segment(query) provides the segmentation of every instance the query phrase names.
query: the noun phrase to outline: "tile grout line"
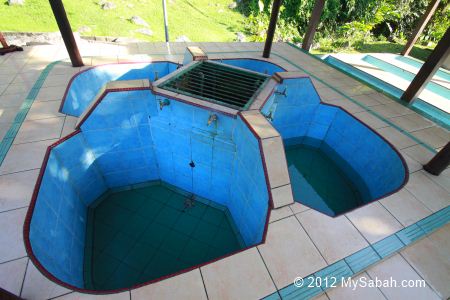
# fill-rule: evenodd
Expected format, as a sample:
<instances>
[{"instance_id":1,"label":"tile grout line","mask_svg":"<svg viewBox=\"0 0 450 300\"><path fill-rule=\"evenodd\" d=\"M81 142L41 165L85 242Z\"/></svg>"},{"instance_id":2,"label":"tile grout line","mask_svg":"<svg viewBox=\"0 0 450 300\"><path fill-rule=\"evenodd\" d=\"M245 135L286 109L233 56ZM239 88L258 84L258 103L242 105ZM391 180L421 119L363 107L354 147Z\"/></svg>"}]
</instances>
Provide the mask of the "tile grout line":
<instances>
[{"instance_id":1,"label":"tile grout line","mask_svg":"<svg viewBox=\"0 0 450 300\"><path fill-rule=\"evenodd\" d=\"M280 293L279 292L278 288L273 278L271 273L270 272L264 259L260 251L259 246L256 246L257 251L268 273L270 278L271 278L272 283L273 283L275 288L275 292L270 295L276 293L281 297Z\"/></svg>"},{"instance_id":2,"label":"tile grout line","mask_svg":"<svg viewBox=\"0 0 450 300\"><path fill-rule=\"evenodd\" d=\"M29 265L30 263L30 259L28 258L24 274L22 282L21 287L19 294L21 296L22 296L24 285L26 277L28 270Z\"/></svg>"},{"instance_id":3,"label":"tile grout line","mask_svg":"<svg viewBox=\"0 0 450 300\"><path fill-rule=\"evenodd\" d=\"M207 291L206 284L205 284L202 272L201 267L198 268L201 276L202 282L206 296L207 299L209 299L209 296Z\"/></svg>"},{"instance_id":4,"label":"tile grout line","mask_svg":"<svg viewBox=\"0 0 450 300\"><path fill-rule=\"evenodd\" d=\"M0 265L12 262L25 258L29 257L27 256L21 256L23 257L16 258L2 262L0 262Z\"/></svg>"},{"instance_id":5,"label":"tile grout line","mask_svg":"<svg viewBox=\"0 0 450 300\"><path fill-rule=\"evenodd\" d=\"M61 139L63 134L64 128L66 123L67 117L67 115L65 115L64 118L63 123L61 127L60 133L59 134L59 138L57 139Z\"/></svg>"},{"instance_id":6,"label":"tile grout line","mask_svg":"<svg viewBox=\"0 0 450 300\"><path fill-rule=\"evenodd\" d=\"M403 258L403 259L413 270L418 276L419 277L426 283L426 286L430 286L429 287L438 297L439 298L440 296L433 286L427 282L425 278L420 274L418 270L415 269L413 265L409 262L407 258L406 259L400 250L398 253L399 256Z\"/></svg>"},{"instance_id":7,"label":"tile grout line","mask_svg":"<svg viewBox=\"0 0 450 300\"><path fill-rule=\"evenodd\" d=\"M389 299L381 289L377 287L377 290L381 291L380 292L386 300L390 300ZM373 280L372 276L369 274L368 269L367 269L364 271L371 280Z\"/></svg>"},{"instance_id":8,"label":"tile grout line","mask_svg":"<svg viewBox=\"0 0 450 300\"><path fill-rule=\"evenodd\" d=\"M36 170L40 170L40 168L32 168L34 169L29 169L16 171L2 174L0 174L0 177L3 176L18 174L19 173L32 171Z\"/></svg>"},{"instance_id":9,"label":"tile grout line","mask_svg":"<svg viewBox=\"0 0 450 300\"><path fill-rule=\"evenodd\" d=\"M47 298L49 300L57 299L57 298L73 294L75 294L75 291L69 290L69 292L57 295L56 296Z\"/></svg>"},{"instance_id":10,"label":"tile grout line","mask_svg":"<svg viewBox=\"0 0 450 300\"><path fill-rule=\"evenodd\" d=\"M308 232L304 227L300 220L299 220L295 214L293 216L297 221L304 232L305 232L309 239L316 249L326 264L327 266L325 268L331 265L325 258L320 250L311 237Z\"/></svg>"},{"instance_id":11,"label":"tile grout line","mask_svg":"<svg viewBox=\"0 0 450 300\"><path fill-rule=\"evenodd\" d=\"M0 214L7 213L14 211L19 210L26 208L27 208L30 206L28 205L25 206L17 208L15 208L3 211L0 211Z\"/></svg>"},{"instance_id":12,"label":"tile grout line","mask_svg":"<svg viewBox=\"0 0 450 300\"><path fill-rule=\"evenodd\" d=\"M14 143L10 146L19 145L23 145L37 143L48 141L55 140L59 140L61 136L59 135L58 137L54 137L46 138L39 140L28 141L16 143ZM50 145L52 144L51 142Z\"/></svg>"},{"instance_id":13,"label":"tile grout line","mask_svg":"<svg viewBox=\"0 0 450 300\"><path fill-rule=\"evenodd\" d=\"M365 236L357 227L350 219L347 215L348 214L344 214L345 217L356 230L363 238L368 244L369 245L365 247L361 249L361 250L366 248L367 247L371 247L372 243L370 243L370 242ZM349 257L347 256L345 257L343 258L345 259L347 257ZM380 240L382 240L381 238ZM360 251L359 249L358 251Z\"/></svg>"},{"instance_id":14,"label":"tile grout line","mask_svg":"<svg viewBox=\"0 0 450 300\"><path fill-rule=\"evenodd\" d=\"M383 204L381 201L378 201L378 202L381 206L383 208L399 223L403 230L406 227L388 208L384 205Z\"/></svg>"}]
</instances>

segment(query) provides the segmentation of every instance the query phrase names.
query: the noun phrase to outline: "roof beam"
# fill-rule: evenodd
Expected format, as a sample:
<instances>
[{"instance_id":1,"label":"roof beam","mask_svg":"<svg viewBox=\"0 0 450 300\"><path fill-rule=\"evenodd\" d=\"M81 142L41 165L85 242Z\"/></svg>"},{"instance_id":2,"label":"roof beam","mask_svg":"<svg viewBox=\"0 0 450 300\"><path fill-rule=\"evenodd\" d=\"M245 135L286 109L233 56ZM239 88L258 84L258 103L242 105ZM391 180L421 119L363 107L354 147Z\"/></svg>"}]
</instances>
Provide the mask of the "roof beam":
<instances>
[{"instance_id":1,"label":"roof beam","mask_svg":"<svg viewBox=\"0 0 450 300\"><path fill-rule=\"evenodd\" d=\"M276 28L276 24L278 19L279 11L281 6L282 0L274 0L271 13L269 26L267 31L267 35L264 48L263 55L264 58L268 58L270 57L271 49L275 32Z\"/></svg>"},{"instance_id":2,"label":"roof beam","mask_svg":"<svg viewBox=\"0 0 450 300\"><path fill-rule=\"evenodd\" d=\"M401 97L402 100L409 102L417 98L449 55L450 51L450 28L448 28L442 38L438 43L435 48L429 56L416 75L406 90Z\"/></svg>"},{"instance_id":3,"label":"roof beam","mask_svg":"<svg viewBox=\"0 0 450 300\"><path fill-rule=\"evenodd\" d=\"M320 21L321 14L322 14L325 2L325 0L316 0L310 19L309 24L302 43L302 48L307 51L309 51L311 47L317 27Z\"/></svg>"},{"instance_id":4,"label":"roof beam","mask_svg":"<svg viewBox=\"0 0 450 300\"><path fill-rule=\"evenodd\" d=\"M439 151L427 164L423 166L424 170L425 170L429 173L437 176L449 166L450 162L450 142L448 142L444 148Z\"/></svg>"},{"instance_id":5,"label":"roof beam","mask_svg":"<svg viewBox=\"0 0 450 300\"><path fill-rule=\"evenodd\" d=\"M73 67L80 67L84 65L81 57L69 22L62 2L61 0L49 0L50 4L62 37L69 55Z\"/></svg>"},{"instance_id":6,"label":"roof beam","mask_svg":"<svg viewBox=\"0 0 450 300\"><path fill-rule=\"evenodd\" d=\"M416 42L422 33L428 23L433 16L440 2L440 0L432 0L429 4L426 11L419 21L419 22L417 26L408 40L407 43L401 53L401 55L405 56L409 54L413 47Z\"/></svg>"}]
</instances>

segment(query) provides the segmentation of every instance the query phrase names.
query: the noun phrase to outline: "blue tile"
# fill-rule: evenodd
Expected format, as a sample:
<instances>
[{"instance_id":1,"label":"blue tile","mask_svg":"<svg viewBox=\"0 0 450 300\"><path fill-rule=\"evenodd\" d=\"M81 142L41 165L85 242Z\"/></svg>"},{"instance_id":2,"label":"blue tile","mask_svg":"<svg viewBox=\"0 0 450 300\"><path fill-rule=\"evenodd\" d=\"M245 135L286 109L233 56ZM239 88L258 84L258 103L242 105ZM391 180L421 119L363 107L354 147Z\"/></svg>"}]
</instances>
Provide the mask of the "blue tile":
<instances>
[{"instance_id":1,"label":"blue tile","mask_svg":"<svg viewBox=\"0 0 450 300\"><path fill-rule=\"evenodd\" d=\"M76 116L80 116L94 98L98 92L108 81L115 80L149 79L154 79L155 71L157 71L159 77L165 76L169 71L174 69L175 64L163 62L155 62L150 64L146 63L134 64L121 64L100 66L79 74L72 83L69 89L68 95L63 108L63 112Z\"/></svg>"},{"instance_id":2,"label":"blue tile","mask_svg":"<svg viewBox=\"0 0 450 300\"><path fill-rule=\"evenodd\" d=\"M396 233L397 237L406 245L407 245L413 242L422 237L427 233L421 229L417 224L413 224L401 230Z\"/></svg>"},{"instance_id":3,"label":"blue tile","mask_svg":"<svg viewBox=\"0 0 450 300\"><path fill-rule=\"evenodd\" d=\"M297 287L292 284L280 290L279 291L280 295L283 300L294 299L310 299L322 293L324 291L319 287L313 284L313 287L308 287L310 281L308 278L312 276L309 276L304 279L304 283L301 287Z\"/></svg>"},{"instance_id":4,"label":"blue tile","mask_svg":"<svg viewBox=\"0 0 450 300\"><path fill-rule=\"evenodd\" d=\"M274 293L263 298L265 300L281 300L281 298L279 294L277 293L279 292L274 292Z\"/></svg>"},{"instance_id":5,"label":"blue tile","mask_svg":"<svg viewBox=\"0 0 450 300\"><path fill-rule=\"evenodd\" d=\"M343 259L337 262L322 269L314 274L317 278L321 278L320 282L321 284L321 288L325 290L326 289L337 286L341 281L346 279L350 277L354 274L348 265Z\"/></svg>"},{"instance_id":6,"label":"blue tile","mask_svg":"<svg viewBox=\"0 0 450 300\"><path fill-rule=\"evenodd\" d=\"M372 246L375 250L381 257L382 258L384 258L394 253L404 247L404 245L402 241L394 234L379 241L373 244Z\"/></svg>"},{"instance_id":7,"label":"blue tile","mask_svg":"<svg viewBox=\"0 0 450 300\"><path fill-rule=\"evenodd\" d=\"M443 209L429 216L424 219L417 222L417 224L424 232L429 233L443 226L449 222L450 220L450 206L448 207Z\"/></svg>"},{"instance_id":8,"label":"blue tile","mask_svg":"<svg viewBox=\"0 0 450 300\"><path fill-rule=\"evenodd\" d=\"M373 248L369 246L345 258L345 260L355 274L361 271L380 260L380 258L376 252L372 249Z\"/></svg>"}]
</instances>

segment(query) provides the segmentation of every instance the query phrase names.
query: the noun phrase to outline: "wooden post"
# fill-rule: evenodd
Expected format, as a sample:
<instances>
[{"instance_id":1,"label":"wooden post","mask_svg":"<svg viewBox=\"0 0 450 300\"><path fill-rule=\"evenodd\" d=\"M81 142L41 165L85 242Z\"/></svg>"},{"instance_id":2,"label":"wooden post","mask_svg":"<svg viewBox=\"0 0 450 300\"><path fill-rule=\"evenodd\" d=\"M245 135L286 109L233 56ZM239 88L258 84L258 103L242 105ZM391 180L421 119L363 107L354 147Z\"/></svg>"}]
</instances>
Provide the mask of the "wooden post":
<instances>
[{"instance_id":1,"label":"wooden post","mask_svg":"<svg viewBox=\"0 0 450 300\"><path fill-rule=\"evenodd\" d=\"M165 40L167 44L169 41L169 37L168 22L167 9L166 4L166 0L164 0L162 1L163 7L164 24L165 34Z\"/></svg>"},{"instance_id":2,"label":"wooden post","mask_svg":"<svg viewBox=\"0 0 450 300\"><path fill-rule=\"evenodd\" d=\"M0 31L0 44L1 44L3 48L8 48L9 46L6 41L2 33Z\"/></svg>"},{"instance_id":3,"label":"wooden post","mask_svg":"<svg viewBox=\"0 0 450 300\"><path fill-rule=\"evenodd\" d=\"M431 0L431 1L426 11L419 21L417 26L408 40L404 48L400 54L404 56L409 55L409 54L417 40L420 36L428 23L434 14L440 2L440 0Z\"/></svg>"},{"instance_id":4,"label":"wooden post","mask_svg":"<svg viewBox=\"0 0 450 300\"><path fill-rule=\"evenodd\" d=\"M0 55L4 55L11 52L19 51L23 51L23 48L18 46L12 45L8 45L8 44L2 33L0 31L0 43L2 46L2 48L0 48Z\"/></svg>"},{"instance_id":5,"label":"wooden post","mask_svg":"<svg viewBox=\"0 0 450 300\"><path fill-rule=\"evenodd\" d=\"M0 287L0 299L5 300L23 300L23 299Z\"/></svg>"},{"instance_id":6,"label":"wooden post","mask_svg":"<svg viewBox=\"0 0 450 300\"><path fill-rule=\"evenodd\" d=\"M317 27L319 23L321 15L323 11L325 0L316 0L310 19L309 24L302 43L302 48L307 51L309 51L311 47Z\"/></svg>"},{"instance_id":7,"label":"wooden post","mask_svg":"<svg viewBox=\"0 0 450 300\"><path fill-rule=\"evenodd\" d=\"M69 22L62 2L61 0L49 0L50 4L61 34L67 50L73 67L79 67L84 65L81 57Z\"/></svg>"},{"instance_id":8,"label":"wooden post","mask_svg":"<svg viewBox=\"0 0 450 300\"><path fill-rule=\"evenodd\" d=\"M438 43L435 48L429 56L406 90L401 97L402 100L409 102L413 100L418 97L418 96L432 78L433 76L449 55L450 51L450 28L448 28L442 38Z\"/></svg>"},{"instance_id":9,"label":"wooden post","mask_svg":"<svg viewBox=\"0 0 450 300\"><path fill-rule=\"evenodd\" d=\"M263 55L264 58L269 58L270 56L271 49L274 36L280 8L282 0L274 0L272 7L271 15L270 20L269 26L267 31L267 35L264 48Z\"/></svg>"},{"instance_id":10,"label":"wooden post","mask_svg":"<svg viewBox=\"0 0 450 300\"><path fill-rule=\"evenodd\" d=\"M445 147L438 152L427 164L423 166L424 170L425 170L431 174L438 176L436 175L438 175L448 167L450 163L450 142L448 142Z\"/></svg>"}]
</instances>

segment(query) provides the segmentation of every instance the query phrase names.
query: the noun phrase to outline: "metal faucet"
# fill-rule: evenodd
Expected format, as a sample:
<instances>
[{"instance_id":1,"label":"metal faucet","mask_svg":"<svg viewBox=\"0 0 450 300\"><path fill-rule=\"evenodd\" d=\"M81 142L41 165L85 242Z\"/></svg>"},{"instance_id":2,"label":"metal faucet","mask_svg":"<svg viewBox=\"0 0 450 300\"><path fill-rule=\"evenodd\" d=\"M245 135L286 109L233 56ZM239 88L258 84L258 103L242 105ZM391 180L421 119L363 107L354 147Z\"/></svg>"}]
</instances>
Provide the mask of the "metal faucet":
<instances>
[{"instance_id":1,"label":"metal faucet","mask_svg":"<svg viewBox=\"0 0 450 300\"><path fill-rule=\"evenodd\" d=\"M273 112L272 110L266 114L263 114L263 115L267 120L272 121L273 121Z\"/></svg>"},{"instance_id":2,"label":"metal faucet","mask_svg":"<svg viewBox=\"0 0 450 300\"><path fill-rule=\"evenodd\" d=\"M287 92L287 88L286 86L282 92L281 92L277 90L276 89L275 94L280 95L285 95L283 96L287 97L287 93L285 92Z\"/></svg>"},{"instance_id":3,"label":"metal faucet","mask_svg":"<svg viewBox=\"0 0 450 300\"><path fill-rule=\"evenodd\" d=\"M218 118L216 114L211 114L208 119L207 124L207 126L209 126L212 124L210 123L217 122Z\"/></svg>"},{"instance_id":4,"label":"metal faucet","mask_svg":"<svg viewBox=\"0 0 450 300\"><path fill-rule=\"evenodd\" d=\"M159 100L159 104L160 110L162 110L164 106L168 106L170 105L170 101L167 99L163 99L165 100Z\"/></svg>"}]
</instances>

